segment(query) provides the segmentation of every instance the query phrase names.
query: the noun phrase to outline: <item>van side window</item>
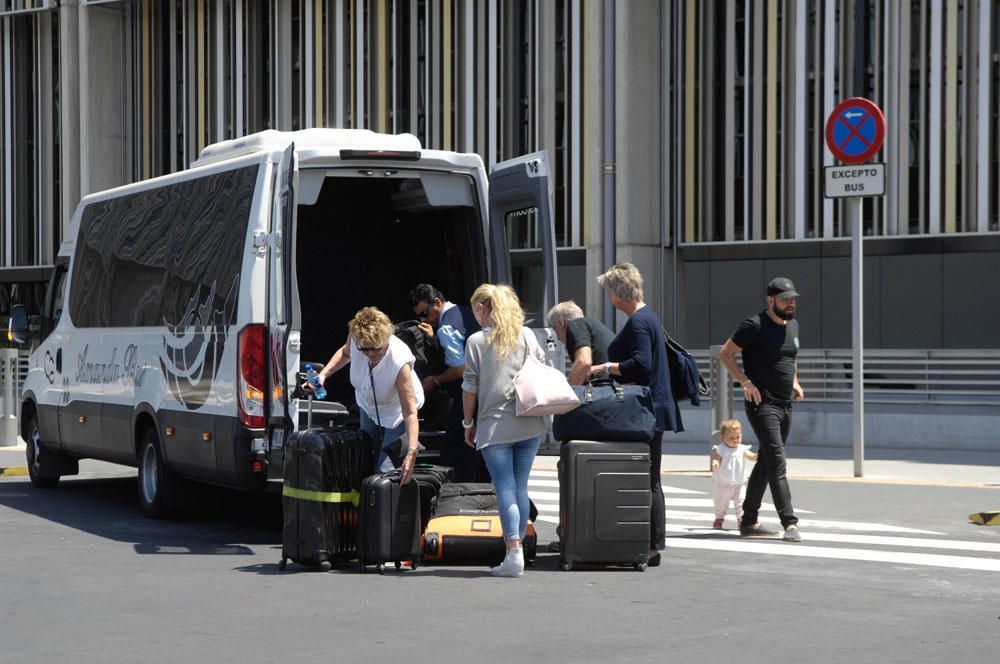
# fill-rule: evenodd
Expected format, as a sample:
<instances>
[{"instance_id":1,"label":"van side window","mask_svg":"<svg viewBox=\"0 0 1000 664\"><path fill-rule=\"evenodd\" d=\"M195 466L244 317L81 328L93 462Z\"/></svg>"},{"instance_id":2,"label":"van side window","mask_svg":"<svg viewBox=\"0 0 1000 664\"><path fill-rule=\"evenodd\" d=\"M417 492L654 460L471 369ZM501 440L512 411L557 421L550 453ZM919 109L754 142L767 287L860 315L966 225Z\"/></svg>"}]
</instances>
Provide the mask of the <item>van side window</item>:
<instances>
[{"instance_id":1,"label":"van side window","mask_svg":"<svg viewBox=\"0 0 1000 664\"><path fill-rule=\"evenodd\" d=\"M83 212L74 260L70 307L70 316L77 327L160 326L164 324L233 324L235 320L235 292L238 285L250 209L259 167L255 165L151 189L90 204Z\"/></svg>"},{"instance_id":2,"label":"van side window","mask_svg":"<svg viewBox=\"0 0 1000 664\"><path fill-rule=\"evenodd\" d=\"M51 309L48 313L50 320L49 327L45 330L46 334L56 327L61 317L65 299L66 275L66 271L65 267L57 268L55 289L53 288Z\"/></svg>"}]
</instances>

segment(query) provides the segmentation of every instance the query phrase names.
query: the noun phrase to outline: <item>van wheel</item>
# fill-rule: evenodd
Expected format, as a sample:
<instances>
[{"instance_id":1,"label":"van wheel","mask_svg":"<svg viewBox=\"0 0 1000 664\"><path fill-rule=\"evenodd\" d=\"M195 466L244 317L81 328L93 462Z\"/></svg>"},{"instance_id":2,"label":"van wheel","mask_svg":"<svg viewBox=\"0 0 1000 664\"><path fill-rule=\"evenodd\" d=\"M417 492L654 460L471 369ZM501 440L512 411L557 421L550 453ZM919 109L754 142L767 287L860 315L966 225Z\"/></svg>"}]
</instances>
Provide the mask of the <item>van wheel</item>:
<instances>
[{"instance_id":1,"label":"van wheel","mask_svg":"<svg viewBox=\"0 0 1000 664\"><path fill-rule=\"evenodd\" d=\"M33 487L44 489L53 488L57 486L60 480L60 476L44 476L40 474L42 456L46 454L40 436L36 415L31 415L28 426L28 439L26 443L26 460L30 481Z\"/></svg>"},{"instance_id":2,"label":"van wheel","mask_svg":"<svg viewBox=\"0 0 1000 664\"><path fill-rule=\"evenodd\" d=\"M141 440L138 461L138 484L140 503L146 516L152 518L162 518L170 512L176 481L171 471L164 466L157 435L155 429L149 428L144 432Z\"/></svg>"}]
</instances>

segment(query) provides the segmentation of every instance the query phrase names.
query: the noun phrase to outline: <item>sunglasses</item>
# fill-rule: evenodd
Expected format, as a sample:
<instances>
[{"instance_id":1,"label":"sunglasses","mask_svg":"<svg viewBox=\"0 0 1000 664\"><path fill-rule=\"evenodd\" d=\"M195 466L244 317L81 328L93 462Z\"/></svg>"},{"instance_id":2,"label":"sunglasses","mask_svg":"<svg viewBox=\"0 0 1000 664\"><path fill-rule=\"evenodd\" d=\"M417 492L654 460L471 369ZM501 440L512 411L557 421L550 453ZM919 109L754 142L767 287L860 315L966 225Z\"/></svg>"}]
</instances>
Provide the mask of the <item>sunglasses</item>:
<instances>
[{"instance_id":1,"label":"sunglasses","mask_svg":"<svg viewBox=\"0 0 1000 664\"><path fill-rule=\"evenodd\" d=\"M358 350L361 352L367 354L375 353L376 354L381 353L385 348L385 346L379 347L360 347L359 345Z\"/></svg>"},{"instance_id":2,"label":"sunglasses","mask_svg":"<svg viewBox=\"0 0 1000 664\"><path fill-rule=\"evenodd\" d=\"M430 304L422 311L415 314L420 319L427 319L430 315Z\"/></svg>"}]
</instances>

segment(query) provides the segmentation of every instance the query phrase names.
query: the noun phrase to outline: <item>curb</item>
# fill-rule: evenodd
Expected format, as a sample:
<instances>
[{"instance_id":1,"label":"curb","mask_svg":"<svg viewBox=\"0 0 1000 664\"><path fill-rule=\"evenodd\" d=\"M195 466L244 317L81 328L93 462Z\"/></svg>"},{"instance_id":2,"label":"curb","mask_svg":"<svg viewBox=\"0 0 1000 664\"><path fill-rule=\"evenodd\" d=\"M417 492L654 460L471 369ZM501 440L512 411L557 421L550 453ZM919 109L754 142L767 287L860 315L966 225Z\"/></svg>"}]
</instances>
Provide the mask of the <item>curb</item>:
<instances>
[{"instance_id":1,"label":"curb","mask_svg":"<svg viewBox=\"0 0 1000 664\"><path fill-rule=\"evenodd\" d=\"M0 467L0 477L15 476L28 476L28 466L14 466L12 467Z\"/></svg>"}]
</instances>

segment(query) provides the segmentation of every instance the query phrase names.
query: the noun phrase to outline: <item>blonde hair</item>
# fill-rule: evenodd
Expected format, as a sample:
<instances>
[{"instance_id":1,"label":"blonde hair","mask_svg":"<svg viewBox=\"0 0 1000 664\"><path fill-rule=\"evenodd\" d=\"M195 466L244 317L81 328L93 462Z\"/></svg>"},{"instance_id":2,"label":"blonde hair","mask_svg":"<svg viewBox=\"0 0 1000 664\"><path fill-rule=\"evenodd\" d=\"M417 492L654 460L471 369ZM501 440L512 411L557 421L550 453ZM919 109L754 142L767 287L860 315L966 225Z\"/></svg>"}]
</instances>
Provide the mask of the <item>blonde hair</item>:
<instances>
[{"instance_id":1,"label":"blonde hair","mask_svg":"<svg viewBox=\"0 0 1000 664\"><path fill-rule=\"evenodd\" d=\"M597 283L604 289L612 292L625 301L634 302L643 302L643 279L637 267L629 262L617 263L604 273L597 277Z\"/></svg>"},{"instance_id":2,"label":"blonde hair","mask_svg":"<svg viewBox=\"0 0 1000 664\"><path fill-rule=\"evenodd\" d=\"M742 430L741 424L738 420L732 419L728 419L721 422L719 426L720 428L720 438L724 437L729 431L738 432Z\"/></svg>"},{"instance_id":3,"label":"blonde hair","mask_svg":"<svg viewBox=\"0 0 1000 664\"><path fill-rule=\"evenodd\" d=\"M365 307L358 311L348 325L350 335L359 347L374 347L381 348L385 346L394 332L394 325L386 314L375 307Z\"/></svg>"},{"instance_id":4,"label":"blonde hair","mask_svg":"<svg viewBox=\"0 0 1000 664\"><path fill-rule=\"evenodd\" d=\"M503 359L514 349L520 345L523 324L525 316L518 297L514 290L507 285L481 284L470 297L470 302L474 308L478 304L482 304L489 311L492 330L487 336L487 341L495 345L499 359Z\"/></svg>"},{"instance_id":5,"label":"blonde hair","mask_svg":"<svg viewBox=\"0 0 1000 664\"><path fill-rule=\"evenodd\" d=\"M554 326L558 322L566 320L567 321L582 318L584 314L581 308L572 300L568 300L554 305L548 312L547 317L550 326Z\"/></svg>"}]
</instances>

